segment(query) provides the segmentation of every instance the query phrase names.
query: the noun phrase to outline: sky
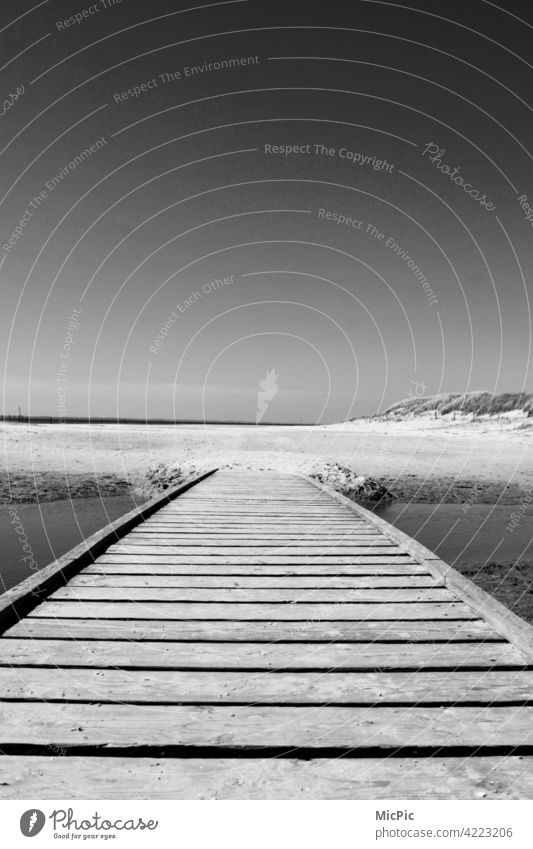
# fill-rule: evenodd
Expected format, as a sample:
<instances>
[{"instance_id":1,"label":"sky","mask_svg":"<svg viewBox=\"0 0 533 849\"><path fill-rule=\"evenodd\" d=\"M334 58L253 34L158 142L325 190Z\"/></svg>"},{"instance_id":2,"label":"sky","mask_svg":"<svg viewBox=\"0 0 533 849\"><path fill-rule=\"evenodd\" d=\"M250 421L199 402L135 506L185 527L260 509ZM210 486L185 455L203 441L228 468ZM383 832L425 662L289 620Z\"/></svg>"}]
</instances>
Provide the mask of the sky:
<instances>
[{"instance_id":1,"label":"sky","mask_svg":"<svg viewBox=\"0 0 533 849\"><path fill-rule=\"evenodd\" d=\"M0 324L4 411L57 416L112 416L320 423L375 413L414 393L533 391L530 361L533 193L530 47L533 23L522 3L460 2L299 2L143 2L3 1L0 16L3 61L0 116Z\"/></svg>"}]
</instances>

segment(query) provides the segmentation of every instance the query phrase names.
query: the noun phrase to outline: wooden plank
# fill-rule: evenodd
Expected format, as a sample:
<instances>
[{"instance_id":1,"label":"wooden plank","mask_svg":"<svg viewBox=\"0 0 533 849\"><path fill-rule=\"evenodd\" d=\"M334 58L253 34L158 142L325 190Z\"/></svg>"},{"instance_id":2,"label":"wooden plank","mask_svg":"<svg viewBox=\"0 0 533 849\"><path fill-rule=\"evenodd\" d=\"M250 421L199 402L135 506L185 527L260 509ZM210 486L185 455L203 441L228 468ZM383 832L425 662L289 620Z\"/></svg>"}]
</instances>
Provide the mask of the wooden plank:
<instances>
[{"instance_id":1,"label":"wooden plank","mask_svg":"<svg viewBox=\"0 0 533 849\"><path fill-rule=\"evenodd\" d=\"M69 582L68 588L83 587L132 587L203 588L276 589L342 589L413 588L419 589L439 586L439 581L432 576L419 575L415 576L375 576L359 577L313 576L305 577L283 576L228 576L219 574L207 576L121 575L98 574L90 573L84 572Z\"/></svg>"},{"instance_id":2,"label":"wooden plank","mask_svg":"<svg viewBox=\"0 0 533 849\"><path fill-rule=\"evenodd\" d=\"M117 549L133 548L146 553L151 547L169 553L197 554L202 553L208 556L216 556L216 551L222 551L225 556L232 553L241 554L256 554L264 549L280 549L290 555L325 556L372 553L388 554L399 547L382 537L345 537L340 542L330 541L317 541L297 540L293 543L272 541L247 542L253 538L251 534L247 539L235 540L231 537L215 542L206 541L201 534L196 535L192 543L183 542L179 539L171 536L155 534L143 534L142 539L128 534L127 538L113 544L110 548Z\"/></svg>"},{"instance_id":3,"label":"wooden plank","mask_svg":"<svg viewBox=\"0 0 533 849\"><path fill-rule=\"evenodd\" d=\"M135 602L164 602L165 604L175 602L222 602L234 604L241 603L330 603L334 604L379 602L384 604L447 601L454 601L454 597L446 588L440 587L418 589L414 588L370 589L282 589L254 588L250 589L228 588L217 589L209 588L181 588L155 587L73 586L69 584L52 594L48 599L53 602L65 601L70 602L77 601L81 604L86 601Z\"/></svg>"},{"instance_id":4,"label":"wooden plank","mask_svg":"<svg viewBox=\"0 0 533 849\"><path fill-rule=\"evenodd\" d=\"M281 498L273 495L260 498L255 498L244 495L238 496L226 494L218 496L213 492L206 498L188 498L183 504L184 508L195 510L210 509L214 505L222 512L226 512L229 508L244 509L251 507L261 510L285 510L302 513L306 511L308 507L316 508L323 507L327 510L335 509L330 500L322 500L307 496L297 497L288 496ZM223 503L217 505L218 498Z\"/></svg>"},{"instance_id":5,"label":"wooden plank","mask_svg":"<svg viewBox=\"0 0 533 849\"><path fill-rule=\"evenodd\" d=\"M164 758L106 757L103 769L101 757L70 755L66 771L64 758L49 756L0 756L0 783L4 799L199 799L243 799L321 800L336 799L395 799L512 800L533 798L533 758L514 756L499 757L373 758L313 758L309 760L282 758Z\"/></svg>"},{"instance_id":6,"label":"wooden plank","mask_svg":"<svg viewBox=\"0 0 533 849\"><path fill-rule=\"evenodd\" d=\"M71 576L93 561L113 543L166 504L213 474L215 470L211 470L193 477L184 483L169 489L162 495L158 495L143 505L134 509L90 536L80 544L52 563L36 572L0 596L0 631L8 627L36 606L44 595L59 586L64 585Z\"/></svg>"},{"instance_id":7,"label":"wooden plank","mask_svg":"<svg viewBox=\"0 0 533 849\"><path fill-rule=\"evenodd\" d=\"M340 504L367 521L410 554L422 565L432 571L435 576L441 577L449 588L468 603L481 617L486 619L492 627L512 642L526 654L529 659L533 660L533 626L518 616L494 598L439 558L431 551L399 530L367 510L313 479L308 479L313 485L333 498Z\"/></svg>"},{"instance_id":8,"label":"wooden plank","mask_svg":"<svg viewBox=\"0 0 533 849\"><path fill-rule=\"evenodd\" d=\"M308 506L297 511L284 507L283 509L272 506L267 508L259 508L259 505L251 505L245 509L240 508L236 505L231 508L217 507L213 501L202 509L197 508L191 509L183 502L179 508L173 505L163 508L160 515L168 520L184 521L189 519L201 522L218 522L234 517L238 523L247 522L256 518L260 521L272 522L272 513L277 515L281 512L298 523L303 522L312 523L328 521L344 523L366 524L364 518L353 515L347 511L341 510L334 504L325 510L315 508L313 513L308 510Z\"/></svg>"},{"instance_id":9,"label":"wooden plank","mask_svg":"<svg viewBox=\"0 0 533 849\"><path fill-rule=\"evenodd\" d=\"M175 505L168 505L168 512L176 511L197 514L209 509L210 515L227 514L235 508L235 512L256 512L268 514L274 512L278 513L284 510L305 516L310 511L319 512L325 510L335 515L345 513L345 506L329 498L304 498L302 502L293 506L285 502L279 501L274 497L269 497L264 504L249 498L247 503L233 504L221 497L217 499L209 488L207 500L202 501L188 497L178 509ZM311 487L310 492L315 492Z\"/></svg>"},{"instance_id":10,"label":"wooden plank","mask_svg":"<svg viewBox=\"0 0 533 849\"><path fill-rule=\"evenodd\" d=\"M188 510L184 504L178 510L174 505L171 509L163 508L158 518L168 521L185 522L201 522L214 523L225 522L229 519L234 519L237 524L255 521L269 523L273 521L272 511L255 509L241 510L233 509L224 510L216 509L212 504L203 510ZM292 510L273 510L275 518L282 512L285 518L298 524L302 522L312 525L318 522L331 522L335 524L365 524L365 520L360 516L354 516L346 511L340 511L336 508L331 511L316 510L312 513L306 509L296 512Z\"/></svg>"},{"instance_id":11,"label":"wooden plank","mask_svg":"<svg viewBox=\"0 0 533 849\"><path fill-rule=\"evenodd\" d=\"M206 521L201 524L195 523L177 523L171 520L160 518L156 518L157 514L144 523L142 529L153 531L170 531L177 534L184 535L203 533L210 535L224 536L236 534L243 537L252 530L254 534L260 535L285 537L299 535L303 532L310 535L329 538L333 536L352 534L359 535L375 535L379 532L364 523L355 524L355 523L346 524L328 523L321 527L315 524L299 525L280 525L276 526L251 523L245 526L236 524L229 527L226 523L210 523Z\"/></svg>"},{"instance_id":12,"label":"wooden plank","mask_svg":"<svg viewBox=\"0 0 533 849\"><path fill-rule=\"evenodd\" d=\"M284 577L318 578L322 577L328 580L332 577L344 575L359 578L376 576L381 579L389 575L396 576L434 578L426 572L416 565L402 563L397 566L387 563L376 566L315 566L311 564L307 566L282 566L276 565L264 566L239 564L225 567L207 564L203 566L175 566L165 563L153 563L137 562L136 558L121 558L111 557L103 561L99 560L93 565L83 570L83 575L121 575L202 576L242 576L246 577L261 576L266 578L278 575Z\"/></svg>"},{"instance_id":13,"label":"wooden plank","mask_svg":"<svg viewBox=\"0 0 533 849\"><path fill-rule=\"evenodd\" d=\"M37 639L162 640L262 641L273 642L289 641L326 642L342 641L347 642L390 642L407 641L411 642L491 640L502 641L501 637L482 620L460 621L433 620L415 621L341 621L337 622L317 621L310 622L248 621L244 627L241 621L209 621L195 620L173 621L166 620L72 619L27 617L6 631L6 636Z\"/></svg>"},{"instance_id":14,"label":"wooden plank","mask_svg":"<svg viewBox=\"0 0 533 849\"><path fill-rule=\"evenodd\" d=\"M266 487L256 494L252 493L248 487L242 489L233 484L230 488L220 489L211 488L203 495L199 493L195 496L187 498L187 504L198 505L210 504L224 509L228 503L235 504L282 505L286 503L301 506L305 506L309 504L324 504L331 506L330 502L321 495L316 495L314 489L293 490L290 485L282 489L278 487L270 488Z\"/></svg>"},{"instance_id":15,"label":"wooden plank","mask_svg":"<svg viewBox=\"0 0 533 849\"><path fill-rule=\"evenodd\" d=\"M187 505L200 506L207 504L222 509L226 509L228 504L262 505L273 506L294 505L304 508L308 505L324 505L331 507L331 503L321 495L316 496L315 491L311 488L295 491L290 486L282 490L278 487L272 488L266 488L259 494L252 494L249 488L239 489L236 485L224 490L209 489L206 495L197 494L197 496L187 498Z\"/></svg>"},{"instance_id":16,"label":"wooden plank","mask_svg":"<svg viewBox=\"0 0 533 849\"><path fill-rule=\"evenodd\" d=\"M277 530L283 533L295 529L299 530L302 526L318 530L323 533L331 531L345 530L377 532L375 528L360 520L349 519L344 521L326 519L318 522L313 517L305 521L292 522L288 521L276 529L272 522L262 520L252 514L249 521L236 521L229 525L229 529L235 528L244 531L251 525L267 531ZM219 530L228 530L228 524L226 520L211 519L208 508L205 513L192 521L175 515L170 517L161 512L153 516L147 524L151 526L160 526L175 527L185 532L188 528L213 528Z\"/></svg>"},{"instance_id":17,"label":"wooden plank","mask_svg":"<svg viewBox=\"0 0 533 849\"><path fill-rule=\"evenodd\" d=\"M348 530L334 531L301 531L295 530L290 532L266 531L254 528L246 531L221 529L177 529L171 526L166 526L162 530L161 526L146 523L142 528L143 535L149 535L152 539L156 535L175 538L176 542L184 542L191 537L195 542L200 537L208 541L212 540L221 541L235 540L239 542L250 538L262 541L275 540L281 542L285 541L289 542L295 540L299 541L303 540L327 542L335 542L335 540L358 539L365 541L368 537L377 536L373 532ZM141 532L141 527L132 533L137 534ZM383 539L383 535L377 538Z\"/></svg>"},{"instance_id":18,"label":"wooden plank","mask_svg":"<svg viewBox=\"0 0 533 849\"><path fill-rule=\"evenodd\" d=\"M160 515L183 520L183 513L194 514L194 518L203 521L210 521L214 516L216 521L218 516L227 517L228 512L242 514L247 521L250 517L248 510L241 510L239 505L231 505L231 512L226 505L217 505L215 497L208 504L204 505L203 511L197 507L189 510L190 505L184 501L178 510L173 504L163 508ZM347 511L343 511L333 502L328 502L325 509L334 515L334 521L365 523L365 519L360 516L355 516ZM298 520L313 522L316 517L307 513L308 505L296 511L283 506L283 511L287 513L298 513ZM255 507L254 513L259 516L268 517L268 512L273 510L278 513L281 508L271 503L266 507L255 504L248 507Z\"/></svg>"},{"instance_id":19,"label":"wooden plank","mask_svg":"<svg viewBox=\"0 0 533 849\"><path fill-rule=\"evenodd\" d=\"M409 747L455 748L462 746L472 748L505 746L509 748L533 745L533 707L360 707L326 707L214 706L207 710L201 706L167 706L102 704L95 710L94 705L9 702L0 705L0 748L8 745L76 747L154 747L161 749L171 746L210 747L271 747L274 739L277 747L360 749L378 748L388 751Z\"/></svg>"},{"instance_id":20,"label":"wooden plank","mask_svg":"<svg viewBox=\"0 0 533 849\"><path fill-rule=\"evenodd\" d=\"M348 575L389 574L393 575L412 574L431 574L408 557L388 557L364 556L354 558L350 564L340 563L336 560L332 563L318 561L314 559L288 564L271 563L265 564L226 561L222 564L208 559L187 563L180 562L184 558L177 558L173 554L170 558L151 555L105 554L84 570L84 574L99 572L119 573L126 570L145 572L149 574L206 574L311 575Z\"/></svg>"},{"instance_id":21,"label":"wooden plank","mask_svg":"<svg viewBox=\"0 0 533 849\"><path fill-rule=\"evenodd\" d=\"M213 533L226 536L230 536L234 534L238 536L244 536L250 532L270 535L278 532L282 535L324 535L328 538L332 535L339 534L343 535L350 534L356 534L360 531L366 533L367 529L363 526L354 526L353 523L347 524L338 524L329 522L309 524L305 523L296 524L277 520L269 524L253 522L239 524L235 522L212 523L208 524L190 521L179 524L155 523L149 527L155 529L161 527L170 529L174 532L186 534ZM283 531L279 531L281 525L283 525Z\"/></svg>"},{"instance_id":22,"label":"wooden plank","mask_svg":"<svg viewBox=\"0 0 533 849\"><path fill-rule=\"evenodd\" d=\"M218 559L236 557L260 557L264 559L270 557L281 557L289 559L295 557L319 557L324 558L356 556L370 551L376 554L389 554L392 547L395 551L395 546L387 546L374 543L347 546L340 548L327 547L321 548L300 547L286 548L282 546L272 552L261 545L253 547L241 546L215 546L160 545L152 543L130 543L126 541L109 546L108 551L118 554L158 554L162 557L166 557L170 554L176 554L182 557L212 557Z\"/></svg>"},{"instance_id":23,"label":"wooden plank","mask_svg":"<svg viewBox=\"0 0 533 849\"><path fill-rule=\"evenodd\" d=\"M217 521L206 515L197 519L182 519L177 516L173 518L165 518L162 510L150 520L150 524L170 526L186 531L209 528L230 532L237 530L245 532L251 527L268 531L281 529L279 520L273 520L267 521L252 517L245 519L231 521L226 519ZM282 526L285 531L289 531L306 529L326 532L330 529L334 531L364 530L369 526L361 520L350 519L346 521L323 519L319 520L284 521Z\"/></svg>"},{"instance_id":24,"label":"wooden plank","mask_svg":"<svg viewBox=\"0 0 533 849\"><path fill-rule=\"evenodd\" d=\"M358 704L433 704L446 705L467 703L480 705L533 703L533 671L427 672L417 675L407 672L312 673L304 672L293 673L192 671L92 669L88 668L56 669L52 676L49 669L32 668L30 676L25 668L0 668L0 700L82 701L104 703L189 704L193 703L248 704L311 704L315 705Z\"/></svg>"},{"instance_id":25,"label":"wooden plank","mask_svg":"<svg viewBox=\"0 0 533 849\"><path fill-rule=\"evenodd\" d=\"M187 533L176 531L170 527L163 529L152 526L146 523L130 533L130 538L138 539L142 537L147 538L152 543L157 540L169 540L175 543L196 545L204 541L210 544L219 543L252 544L252 540L260 545L274 542L287 545L296 544L301 545L302 539L311 544L332 544L350 542L354 541L364 543L375 540L384 540L389 543L385 536L371 532L367 532L321 533L305 534L294 532L290 534L262 533L251 530L244 533L227 532L223 533L201 531L197 532L189 531Z\"/></svg>"},{"instance_id":26,"label":"wooden plank","mask_svg":"<svg viewBox=\"0 0 533 849\"><path fill-rule=\"evenodd\" d=\"M136 545L162 546L166 547L170 546L203 548L216 546L225 549L237 550L241 548L275 549L288 550L305 548L318 549L322 552L328 547L334 547L336 551L340 548L351 550L354 546L366 548L370 545L389 546L389 542L383 537L375 535L352 535L340 536L330 539L322 537L314 538L303 536L288 538L258 537L251 533L241 538L228 535L226 537L208 536L201 534L184 537L172 534L155 532L137 531L128 535L128 541Z\"/></svg>"},{"instance_id":27,"label":"wooden plank","mask_svg":"<svg viewBox=\"0 0 533 849\"><path fill-rule=\"evenodd\" d=\"M265 493L265 498L252 498L242 495L235 497L228 493L218 495L210 488L206 491L209 495L205 498L188 498L183 503L183 508L187 511L195 512L206 508L217 513L226 513L231 506L239 510L246 510L251 507L266 511L286 509L298 513L304 513L308 509L324 508L333 512L342 513L342 508L328 497L321 496L317 499L314 494L317 490L310 486L308 492L294 497L286 495L282 498L278 498L275 493Z\"/></svg>"},{"instance_id":28,"label":"wooden plank","mask_svg":"<svg viewBox=\"0 0 533 849\"><path fill-rule=\"evenodd\" d=\"M245 510L251 507L259 506L266 510L278 510L287 505L296 512L304 512L307 508L316 509L323 507L332 511L342 512L342 506L320 495L316 497L311 487L309 493L300 495L296 498L288 497L280 498L274 493L270 493L262 499L258 497L240 496L235 499L237 508ZM231 496L226 497L221 495L217 498L214 492L209 489L207 498L203 499L199 497L193 498L189 497L184 504L186 509L193 511L203 509L207 504L216 512L225 512L233 501ZM291 501L295 506L290 506Z\"/></svg>"},{"instance_id":29,"label":"wooden plank","mask_svg":"<svg viewBox=\"0 0 533 849\"><path fill-rule=\"evenodd\" d=\"M174 521L183 522L190 519L198 522L215 523L234 517L237 523L247 523L254 519L271 523L272 519L268 509L257 509L257 505L253 510L222 509L212 502L202 510L197 509L189 510L184 501L178 509L174 504L162 508L158 518L164 518L168 521ZM366 524L365 519L346 510L340 510L334 503L332 511L328 508L326 513L319 509L313 513L308 513L306 508L297 512L293 511L283 510L284 515L294 519L298 523L302 522L310 524L318 522L328 522L350 524ZM280 513L279 508L275 513Z\"/></svg>"},{"instance_id":30,"label":"wooden plank","mask_svg":"<svg viewBox=\"0 0 533 849\"><path fill-rule=\"evenodd\" d=\"M85 666L136 668L146 669L150 667L184 669L321 669L328 670L448 668L453 669L472 667L483 669L498 666L522 667L525 659L516 648L507 643L400 643L392 645L376 643L347 644L339 643L306 643L196 642L140 642L64 640L56 639L35 641L4 637L2 641L1 665L74 667Z\"/></svg>"},{"instance_id":31,"label":"wooden plank","mask_svg":"<svg viewBox=\"0 0 533 849\"><path fill-rule=\"evenodd\" d=\"M398 603L393 605L375 604L345 604L341 606L333 604L278 604L266 603L258 604L196 603L192 602L159 604L155 603L104 602L86 601L81 607L80 602L48 602L41 603L29 616L61 618L79 618L82 612L85 618L108 619L196 619L249 621L258 620L302 621L313 620L347 621L352 620L363 621L369 619L379 620L468 619L480 618L463 602Z\"/></svg>"},{"instance_id":32,"label":"wooden plank","mask_svg":"<svg viewBox=\"0 0 533 849\"><path fill-rule=\"evenodd\" d=\"M269 565L274 564L287 565L292 567L309 565L332 564L358 565L362 562L370 563L374 559L372 554L327 556L321 555L314 556L292 555L277 552L273 554L253 555L224 555L188 554L160 553L152 549L149 553L145 548L141 551L118 551L113 548L108 549L109 554L125 555L130 561L141 562L147 562L148 558L154 558L153 563L166 564L225 566L229 565L244 564L250 565L257 564ZM378 550L374 552L374 556L382 560L386 556L388 562L410 562L404 555L395 548L391 548L387 556ZM377 559L373 562L381 562Z\"/></svg>"}]
</instances>

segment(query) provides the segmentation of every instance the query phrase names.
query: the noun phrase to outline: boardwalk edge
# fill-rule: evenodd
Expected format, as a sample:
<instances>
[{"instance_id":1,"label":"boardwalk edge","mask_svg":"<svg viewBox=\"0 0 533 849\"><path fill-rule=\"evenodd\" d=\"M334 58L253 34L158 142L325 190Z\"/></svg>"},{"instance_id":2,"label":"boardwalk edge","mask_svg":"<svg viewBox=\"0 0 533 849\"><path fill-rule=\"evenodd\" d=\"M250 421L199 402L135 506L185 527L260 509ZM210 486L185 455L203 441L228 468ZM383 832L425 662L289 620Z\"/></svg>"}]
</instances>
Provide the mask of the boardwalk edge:
<instances>
[{"instance_id":1,"label":"boardwalk edge","mask_svg":"<svg viewBox=\"0 0 533 849\"><path fill-rule=\"evenodd\" d=\"M184 482L169 489L130 511L90 536L86 540L0 596L0 634L24 617L43 600L45 595L63 585L76 573L91 563L111 545L116 542L154 513L186 491L215 473L218 469L214 468L193 476Z\"/></svg>"},{"instance_id":2,"label":"boardwalk edge","mask_svg":"<svg viewBox=\"0 0 533 849\"><path fill-rule=\"evenodd\" d=\"M306 475L299 475L311 484L371 523L392 541L397 543L435 576L443 579L447 587L452 590L473 610L483 618L497 631L525 655L528 660L533 660L533 626L524 620L480 587L475 584L454 568L440 559L435 553L394 526L330 487Z\"/></svg>"}]
</instances>

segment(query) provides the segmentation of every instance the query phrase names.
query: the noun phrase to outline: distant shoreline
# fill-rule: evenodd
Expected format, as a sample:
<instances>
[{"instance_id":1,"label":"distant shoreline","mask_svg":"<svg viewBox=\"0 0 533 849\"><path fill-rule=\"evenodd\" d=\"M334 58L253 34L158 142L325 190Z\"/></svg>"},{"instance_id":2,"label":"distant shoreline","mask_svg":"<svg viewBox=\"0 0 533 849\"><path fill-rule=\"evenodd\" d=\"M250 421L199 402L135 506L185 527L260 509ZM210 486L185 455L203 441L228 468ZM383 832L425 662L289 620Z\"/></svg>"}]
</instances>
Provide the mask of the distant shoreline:
<instances>
[{"instance_id":1,"label":"distant shoreline","mask_svg":"<svg viewBox=\"0 0 533 849\"><path fill-rule=\"evenodd\" d=\"M256 427L309 427L316 426L316 423L294 422L258 422L239 420L213 420L191 419L175 419L153 418L146 419L123 417L58 417L41 415L35 416L4 415L0 415L0 421L12 424L99 424L120 424L153 426L154 425L195 425L216 426L233 425Z\"/></svg>"}]
</instances>

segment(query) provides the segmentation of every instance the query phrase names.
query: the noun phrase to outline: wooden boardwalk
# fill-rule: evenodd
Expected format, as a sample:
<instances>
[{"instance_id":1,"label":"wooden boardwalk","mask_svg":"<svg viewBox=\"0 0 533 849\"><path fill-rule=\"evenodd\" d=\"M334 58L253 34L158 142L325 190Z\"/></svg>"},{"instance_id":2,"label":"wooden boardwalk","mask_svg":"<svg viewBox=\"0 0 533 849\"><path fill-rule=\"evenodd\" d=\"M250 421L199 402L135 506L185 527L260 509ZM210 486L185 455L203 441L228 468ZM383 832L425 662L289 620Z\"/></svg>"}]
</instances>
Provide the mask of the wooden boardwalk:
<instances>
[{"instance_id":1,"label":"wooden boardwalk","mask_svg":"<svg viewBox=\"0 0 533 849\"><path fill-rule=\"evenodd\" d=\"M0 641L0 798L532 798L533 790L533 630L448 567L433 554L362 509L304 478L272 473L220 471L175 497L95 536L87 550L76 551L5 596L0 616L4 631Z\"/></svg>"}]
</instances>

